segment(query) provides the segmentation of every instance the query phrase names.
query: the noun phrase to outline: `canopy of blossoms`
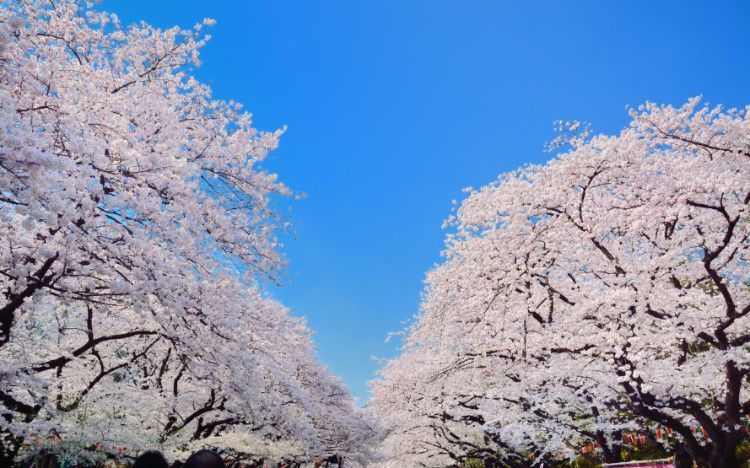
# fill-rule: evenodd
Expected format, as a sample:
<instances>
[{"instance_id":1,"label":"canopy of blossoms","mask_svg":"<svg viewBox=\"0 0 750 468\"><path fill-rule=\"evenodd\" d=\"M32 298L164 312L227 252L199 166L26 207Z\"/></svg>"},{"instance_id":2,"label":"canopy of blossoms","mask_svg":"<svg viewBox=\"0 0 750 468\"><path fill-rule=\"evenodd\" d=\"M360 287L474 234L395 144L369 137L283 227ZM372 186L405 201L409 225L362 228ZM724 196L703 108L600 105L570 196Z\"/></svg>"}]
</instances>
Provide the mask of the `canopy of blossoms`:
<instances>
[{"instance_id":1,"label":"canopy of blossoms","mask_svg":"<svg viewBox=\"0 0 750 468\"><path fill-rule=\"evenodd\" d=\"M0 12L0 340L0 465L38 445L61 440L92 450L117 447L131 455L147 447L179 453L206 439L215 447L251 457L309 457L333 452L365 461L370 455L371 422L357 409L343 384L316 360L310 329L283 306L267 297L258 284L276 280L283 263L275 234L286 222L271 209L271 199L291 193L275 176L258 166L276 145L280 132L259 132L239 104L213 99L210 88L191 77L210 19L190 29L158 29L144 23L123 27L116 17L75 0L3 2Z\"/></svg>"},{"instance_id":2,"label":"canopy of blossoms","mask_svg":"<svg viewBox=\"0 0 750 468\"><path fill-rule=\"evenodd\" d=\"M472 189L448 224L453 229L447 238L443 262L428 273L421 312L408 332L402 355L386 364L375 383L371 408L389 432L382 449L397 463L443 466L473 458L501 460L504 464L521 466L577 455L591 446L607 461L619 461L623 444L637 431L654 443L679 448L703 466L732 466L737 445L748 439L747 418L750 407L747 384L750 373L750 217L750 121L746 112L703 106L695 98L681 107L646 105L631 111L632 123L617 136L591 136L585 127L568 123L567 149L543 165L527 166L477 190Z\"/></svg>"}]
</instances>

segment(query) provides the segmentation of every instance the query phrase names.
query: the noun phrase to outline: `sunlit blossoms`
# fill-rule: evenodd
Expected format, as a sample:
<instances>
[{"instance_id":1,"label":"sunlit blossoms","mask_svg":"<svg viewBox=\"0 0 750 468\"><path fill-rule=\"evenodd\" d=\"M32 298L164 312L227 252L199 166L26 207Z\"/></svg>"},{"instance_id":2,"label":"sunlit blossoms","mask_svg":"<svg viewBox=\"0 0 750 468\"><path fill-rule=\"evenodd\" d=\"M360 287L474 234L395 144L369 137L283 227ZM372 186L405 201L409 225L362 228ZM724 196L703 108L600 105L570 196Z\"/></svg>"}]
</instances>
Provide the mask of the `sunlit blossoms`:
<instances>
[{"instance_id":1,"label":"sunlit blossoms","mask_svg":"<svg viewBox=\"0 0 750 468\"><path fill-rule=\"evenodd\" d=\"M684 453L702 466L734 466L736 447L748 439L750 352L750 241L750 120L745 112L702 106L695 98L682 107L647 105L631 111L632 123L617 136L579 134L569 140L570 149L541 166L532 166L501 176L497 182L470 192L449 224L456 230L446 238L445 261L428 273L421 313L408 334L402 355L386 365L374 385L373 411L389 430L383 448L397 466L414 464L441 466L475 458L525 466L595 451L602 460L619 462L624 445L644 440L670 453Z\"/></svg>"},{"instance_id":2,"label":"sunlit blossoms","mask_svg":"<svg viewBox=\"0 0 750 468\"><path fill-rule=\"evenodd\" d=\"M273 204L292 192L262 165L282 133L258 131L239 104L214 98L209 87L192 77L213 19L188 28L159 29L144 23L124 27L116 17L78 0L0 0L0 466L24 462L46 450L82 463L98 463L109 457L128 459L147 449L159 449L173 461L203 447L217 448L229 462L311 462L318 457L344 457L348 466L381 462L392 467L475 465L526 467L580 458L617 463L644 446L658 455L683 457L705 467L737 466L737 452L750 452L750 272L750 119L746 111L707 106L695 99L680 107L647 105L631 110L632 123L617 136L592 135L585 125L560 124L567 134L552 145L561 152L546 163L517 170L469 194L449 221L443 262L428 273L420 313L407 332L401 356L384 364L366 412L358 409L343 383L316 358L311 330L263 287L279 281L285 262L277 237L287 224Z\"/></svg>"},{"instance_id":3,"label":"sunlit blossoms","mask_svg":"<svg viewBox=\"0 0 750 468\"><path fill-rule=\"evenodd\" d=\"M117 446L131 454L145 448L160 447L178 454L204 439L239 455L257 458L339 453L364 461L370 454L371 423L357 410L343 384L316 360L308 327L256 287L259 280L275 280L282 263L274 233L284 224L268 205L272 197L290 192L259 164L277 144L279 132L259 132L238 104L213 99L210 88L191 77L190 68L198 65L198 51L208 38L201 31L212 19L191 29L158 29L143 23L122 28L115 16L93 10L74 0L46 1L3 2L0 12L0 291L0 465L32 446L62 439L95 450Z\"/></svg>"}]
</instances>

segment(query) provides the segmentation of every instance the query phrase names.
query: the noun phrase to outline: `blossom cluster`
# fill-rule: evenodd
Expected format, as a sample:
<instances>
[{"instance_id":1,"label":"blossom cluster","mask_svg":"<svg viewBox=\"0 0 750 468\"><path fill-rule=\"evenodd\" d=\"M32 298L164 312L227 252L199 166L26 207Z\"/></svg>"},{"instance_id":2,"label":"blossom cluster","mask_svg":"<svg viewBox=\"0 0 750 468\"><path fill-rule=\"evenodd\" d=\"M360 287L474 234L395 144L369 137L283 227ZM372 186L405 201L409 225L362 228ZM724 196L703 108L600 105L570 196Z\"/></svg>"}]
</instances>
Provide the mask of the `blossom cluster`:
<instances>
[{"instance_id":1,"label":"blossom cluster","mask_svg":"<svg viewBox=\"0 0 750 468\"><path fill-rule=\"evenodd\" d=\"M374 388L373 411L389 431L383 449L398 462L441 466L472 458L498 459L512 467L566 456L575 458L582 447L600 446L604 461L621 461L623 435L662 426L676 435L673 441L656 438L666 451L683 450L701 466L732 466L735 448L749 437L745 417L750 411L747 384L750 368L750 120L746 112L706 106L697 98L680 107L647 104L631 111L632 123L618 135L573 135L566 150L542 165L533 165L501 176L496 182L469 192L450 221L443 262L428 273L419 316L408 331L402 354L384 366Z\"/></svg>"},{"instance_id":2,"label":"blossom cluster","mask_svg":"<svg viewBox=\"0 0 750 468\"><path fill-rule=\"evenodd\" d=\"M23 454L30 440L61 438L82 447L97 445L123 447L127 457L149 447L176 451L210 437L217 445L232 433L246 434L253 443L232 449L254 457L257 447L274 456L337 453L367 457L371 426L341 382L316 359L309 328L263 291L262 282L277 281L284 264L276 235L286 222L272 209L272 198L292 193L275 176L260 166L282 133L258 131L238 103L213 99L210 88L191 76L212 19L188 29L159 29L143 23L123 27L117 17L75 0L3 2L0 8L0 291L0 466Z\"/></svg>"}]
</instances>

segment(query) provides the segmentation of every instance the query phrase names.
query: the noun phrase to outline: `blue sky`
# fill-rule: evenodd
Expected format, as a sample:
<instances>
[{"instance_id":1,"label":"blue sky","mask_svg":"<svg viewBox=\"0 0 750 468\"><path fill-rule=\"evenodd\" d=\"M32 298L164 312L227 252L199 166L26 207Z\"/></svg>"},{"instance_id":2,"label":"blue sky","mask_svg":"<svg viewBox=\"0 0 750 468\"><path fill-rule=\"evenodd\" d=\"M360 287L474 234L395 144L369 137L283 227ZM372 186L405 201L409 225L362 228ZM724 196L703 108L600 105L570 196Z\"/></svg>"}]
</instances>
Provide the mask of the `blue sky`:
<instances>
[{"instance_id":1,"label":"blue sky","mask_svg":"<svg viewBox=\"0 0 750 468\"><path fill-rule=\"evenodd\" d=\"M295 225L296 237L285 241L290 263L285 286L271 293L307 319L315 333L321 359L341 376L361 402L368 398L367 381L373 378L377 365L370 356L393 357L397 345L384 343L387 333L400 330L417 311L424 273L439 259L444 235L440 225L466 186L480 186L521 165L545 160L544 144L553 138L552 122L558 119L589 121L597 132L615 132L628 123L625 105L637 105L645 100L678 104L699 93L711 102L736 107L750 104L750 1L593 1L351 0L331 1L237 0L104 0L100 7L118 14L126 23L142 20L161 26L191 26L206 16L218 20L195 75L212 86L217 97L241 101L255 116L256 127L268 130L289 126L280 146L265 165L296 191L308 193L307 199L288 202L282 209Z\"/></svg>"}]
</instances>

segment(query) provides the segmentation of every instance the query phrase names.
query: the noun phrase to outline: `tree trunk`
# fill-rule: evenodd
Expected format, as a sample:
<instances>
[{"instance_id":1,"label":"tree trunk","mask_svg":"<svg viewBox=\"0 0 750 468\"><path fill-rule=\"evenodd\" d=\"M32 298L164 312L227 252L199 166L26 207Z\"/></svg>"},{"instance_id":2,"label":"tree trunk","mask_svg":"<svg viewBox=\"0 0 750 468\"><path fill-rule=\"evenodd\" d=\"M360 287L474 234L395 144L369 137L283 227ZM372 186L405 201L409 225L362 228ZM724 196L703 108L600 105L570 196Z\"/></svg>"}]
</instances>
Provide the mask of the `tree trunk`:
<instances>
[{"instance_id":1,"label":"tree trunk","mask_svg":"<svg viewBox=\"0 0 750 468\"><path fill-rule=\"evenodd\" d=\"M674 466L677 468L693 468L693 461L690 455L682 444L679 442L675 448L674 459Z\"/></svg>"},{"instance_id":2,"label":"tree trunk","mask_svg":"<svg viewBox=\"0 0 750 468\"><path fill-rule=\"evenodd\" d=\"M708 466L712 468L732 468L739 467L739 462L736 456L736 450L740 440L736 437L726 436L720 443L712 445L710 453Z\"/></svg>"},{"instance_id":3,"label":"tree trunk","mask_svg":"<svg viewBox=\"0 0 750 468\"><path fill-rule=\"evenodd\" d=\"M623 461L621 457L621 447L619 443L613 441L611 446L601 430L596 432L595 439L598 442L602 451L603 458L606 463L615 463ZM622 436L619 431L613 435L613 440L620 440Z\"/></svg>"},{"instance_id":4,"label":"tree trunk","mask_svg":"<svg viewBox=\"0 0 750 468\"><path fill-rule=\"evenodd\" d=\"M10 434L9 433L0 431L0 467L7 467L14 466L13 461L19 450L21 443L21 439Z\"/></svg>"}]
</instances>

